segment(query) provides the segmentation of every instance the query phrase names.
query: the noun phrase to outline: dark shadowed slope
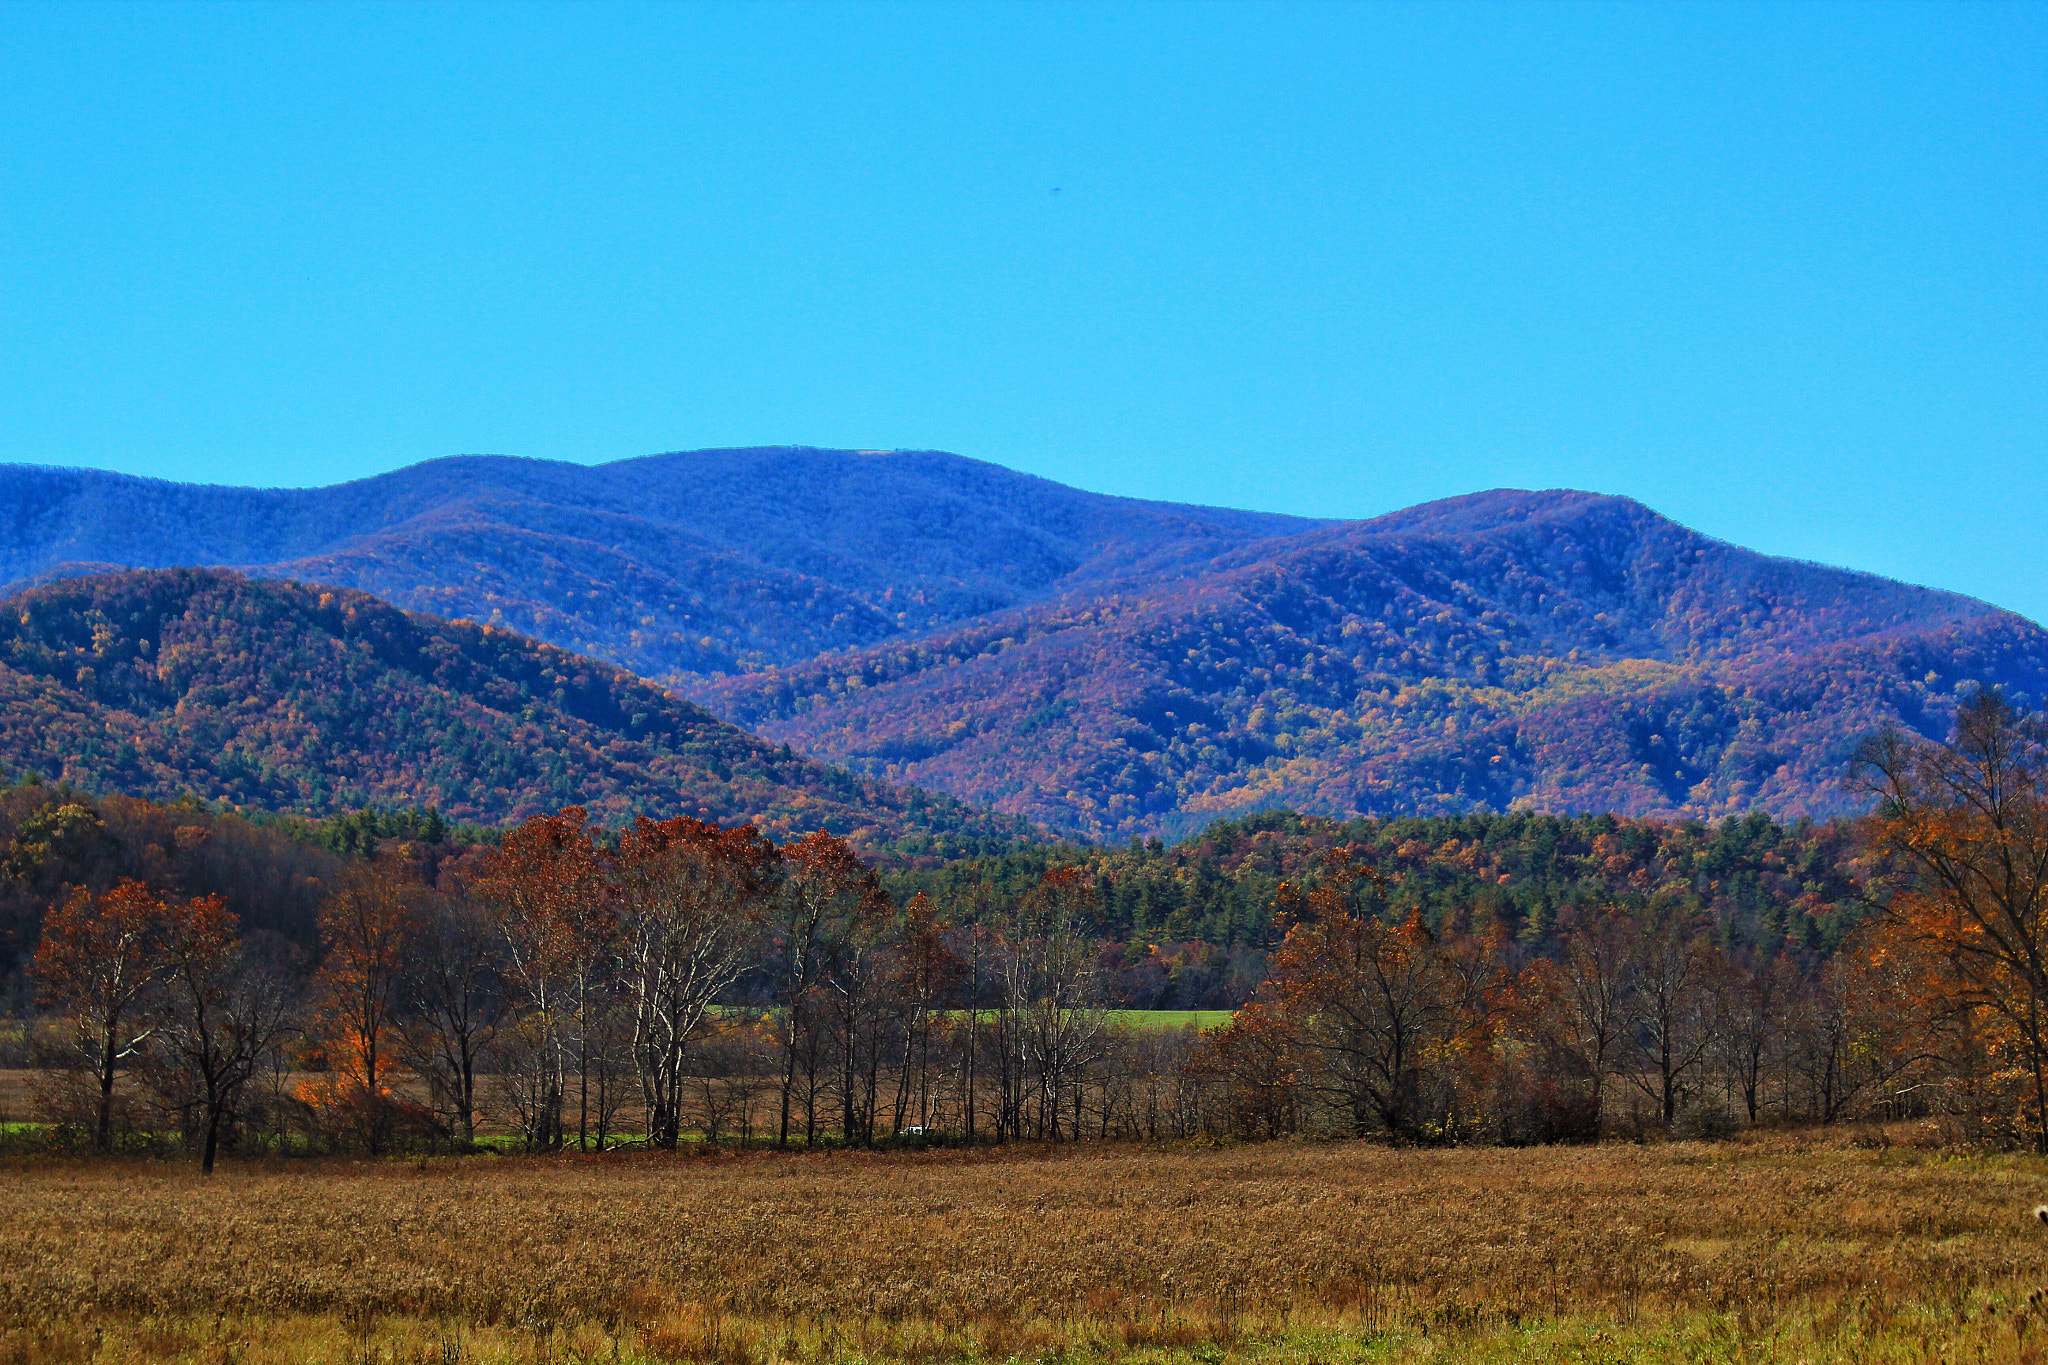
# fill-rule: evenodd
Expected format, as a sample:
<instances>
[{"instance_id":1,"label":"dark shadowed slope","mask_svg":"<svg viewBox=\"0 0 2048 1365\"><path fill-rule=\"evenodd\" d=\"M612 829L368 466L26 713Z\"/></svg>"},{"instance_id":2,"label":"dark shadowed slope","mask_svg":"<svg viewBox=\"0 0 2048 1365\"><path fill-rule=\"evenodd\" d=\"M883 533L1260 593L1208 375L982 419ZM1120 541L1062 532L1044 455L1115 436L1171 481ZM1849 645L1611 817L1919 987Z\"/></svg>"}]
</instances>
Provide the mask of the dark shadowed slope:
<instances>
[{"instance_id":1,"label":"dark shadowed slope","mask_svg":"<svg viewBox=\"0 0 2048 1365\"><path fill-rule=\"evenodd\" d=\"M1983 684L2048 697L2048 636L2034 624L1971 599L1745 551L1695 534L1624 498L1502 491L1428 505L1371 522L1334 526L1236 551L1200 577L1113 589L1013 611L933 636L717 684L704 693L720 713L809 752L1100 837L1189 829L1217 816L1282 805L1329 815L1525 808L1712 817L1761 805L1781 815L1840 812L1850 804L1839 783L1856 740L1887 720L1945 735L1958 693Z\"/></svg>"},{"instance_id":2,"label":"dark shadowed slope","mask_svg":"<svg viewBox=\"0 0 2048 1365\"><path fill-rule=\"evenodd\" d=\"M169 569L71 580L30 590L0 604L0 767L158 799L184 791L270 809L314 813L372 803L434 805L456 819L494 823L579 803L608 819L638 813L758 822L777 836L827 827L867 846L908 836L1017 835L1022 827L925 794L852 777L733 728L693 705L620 670L502 630L405 613L367 594L248 579L222 571Z\"/></svg>"},{"instance_id":3,"label":"dark shadowed slope","mask_svg":"<svg viewBox=\"0 0 2048 1365\"><path fill-rule=\"evenodd\" d=\"M312 490L255 490L172 484L92 471L0 466L0 585L120 568L212 565L367 590L407 608L494 623L657 677L739 671L911 634L1131 573L1170 578L1259 539L1316 525L1300 519L1109 498L945 453L769 449L674 453L592 467L504 457L445 458L359 482Z\"/></svg>"}]
</instances>

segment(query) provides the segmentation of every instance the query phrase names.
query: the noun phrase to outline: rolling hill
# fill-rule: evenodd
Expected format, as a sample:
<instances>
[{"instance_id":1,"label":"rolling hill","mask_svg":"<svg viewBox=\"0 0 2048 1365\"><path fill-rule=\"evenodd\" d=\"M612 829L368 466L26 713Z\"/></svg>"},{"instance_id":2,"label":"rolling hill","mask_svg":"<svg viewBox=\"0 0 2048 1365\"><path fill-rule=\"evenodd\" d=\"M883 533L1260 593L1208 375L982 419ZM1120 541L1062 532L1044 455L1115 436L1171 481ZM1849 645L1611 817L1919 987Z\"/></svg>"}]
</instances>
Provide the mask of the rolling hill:
<instances>
[{"instance_id":1,"label":"rolling hill","mask_svg":"<svg viewBox=\"0 0 2048 1365\"><path fill-rule=\"evenodd\" d=\"M177 484L88 470L0 466L0 591L82 573L200 565L360 589L412 610L491 623L657 678L680 680L788 663L929 629L1124 576L1169 580L1244 545L1319 524L1287 517L1098 496L952 454L771 448L672 453L591 466L483 455L436 460L366 480L312 490L261 490Z\"/></svg>"},{"instance_id":2,"label":"rolling hill","mask_svg":"<svg viewBox=\"0 0 2048 1365\"><path fill-rule=\"evenodd\" d=\"M994 819L952 800L853 776L737 730L694 705L616 668L492 627L409 614L363 592L250 579L220 570L174 569L72 579L32 589L0 602L0 767L133 796L170 798L183 792L263 809L316 814L368 804L433 805L457 820L496 823L580 803L602 817L685 814L730 823L752 819L777 837L827 827L870 849L907 840L936 852L1029 834L1020 822Z\"/></svg>"},{"instance_id":3,"label":"rolling hill","mask_svg":"<svg viewBox=\"0 0 2048 1365\"><path fill-rule=\"evenodd\" d=\"M717 711L768 736L892 780L915 782L1099 839L1187 831L1218 817L1280 807L1333 816L1526 809L1712 818L1760 806L1782 816L1837 814L1853 805L1839 783L1857 740L1888 720L1945 738L1959 691L1998 684L2021 700L2048 696L2048 632L1972 599L1749 552L1698 535L1624 498L1501 491L1247 546L1196 577L1119 587L995 615L947 632L721 682L700 692Z\"/></svg>"},{"instance_id":4,"label":"rolling hill","mask_svg":"<svg viewBox=\"0 0 2048 1365\"><path fill-rule=\"evenodd\" d=\"M1360 522L1324 522L1102 497L943 453L777 448L669 454L590 467L491 456L445 460L313 491L198 488L76 470L0 467L0 581L54 580L111 566L207 564L376 592L408 607L487 623L438 628L510 641L514 629L653 677L738 725L892 789L909 783L1092 839L1184 833L1213 819L1283 806L1332 817L1523 809L1712 818L1758 806L1784 818L1850 810L1839 780L1857 739L1888 720L1944 736L1959 693L1996 684L2023 700L2048 700L2048 640L2038 626L1981 602L1855 573L1766 557L1700 536L1624 498L1495 490ZM374 787L339 748L303 761L272 799L311 804ZM241 789L269 791L260 760L225 759ZM622 775L624 804L653 799L643 778ZM496 796L462 808L507 812L517 804ZM561 788L605 781L587 764Z\"/></svg>"}]
</instances>

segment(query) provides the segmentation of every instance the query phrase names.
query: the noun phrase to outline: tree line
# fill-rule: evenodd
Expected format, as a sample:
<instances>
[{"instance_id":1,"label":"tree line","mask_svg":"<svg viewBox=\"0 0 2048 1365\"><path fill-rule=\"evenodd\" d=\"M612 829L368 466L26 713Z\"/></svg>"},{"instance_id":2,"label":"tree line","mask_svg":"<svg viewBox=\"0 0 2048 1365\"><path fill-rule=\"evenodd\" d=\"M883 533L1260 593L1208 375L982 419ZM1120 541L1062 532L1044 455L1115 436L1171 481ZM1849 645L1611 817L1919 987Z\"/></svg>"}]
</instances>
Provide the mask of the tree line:
<instances>
[{"instance_id":1,"label":"tree line","mask_svg":"<svg viewBox=\"0 0 2048 1365\"><path fill-rule=\"evenodd\" d=\"M1866 745L1852 779L1875 806L1854 832L1853 885L1868 915L1831 945L1812 936L1742 937L1699 898L1660 893L1563 903L1533 932L1508 897L1419 897L1410 841L1328 839L1276 883L1263 983L1221 1029L1133 1024L1109 1008L1140 944L1107 934L1100 868L1046 864L1026 887L952 877L898 900L846 841L823 831L777 846L756 830L679 818L606 831L577 808L526 821L493 845L387 839L333 871L315 911L316 951L242 924L220 895L168 895L137 878L71 889L46 917L30 970L40 1011L30 1025L46 1111L99 1148L174 1134L209 1167L222 1148L383 1151L507 1140L536 1152L736 1142L794 1145L1320 1134L1414 1142L1595 1140L1615 1134L1713 1134L1738 1125L1924 1114L1969 1141L2048 1142L2048 730L1988 693L1965 708L1947 746L1889 732Z\"/></svg>"}]
</instances>

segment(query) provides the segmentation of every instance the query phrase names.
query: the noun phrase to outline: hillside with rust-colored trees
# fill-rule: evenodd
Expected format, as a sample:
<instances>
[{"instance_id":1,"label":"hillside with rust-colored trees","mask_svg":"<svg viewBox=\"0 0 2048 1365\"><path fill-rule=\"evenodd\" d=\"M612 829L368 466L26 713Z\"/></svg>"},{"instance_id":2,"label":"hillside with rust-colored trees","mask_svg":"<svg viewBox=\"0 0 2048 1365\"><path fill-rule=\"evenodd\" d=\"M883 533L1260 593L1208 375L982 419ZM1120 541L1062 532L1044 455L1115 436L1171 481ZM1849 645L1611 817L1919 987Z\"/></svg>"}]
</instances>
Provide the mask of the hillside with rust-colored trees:
<instances>
[{"instance_id":1,"label":"hillside with rust-colored trees","mask_svg":"<svg viewBox=\"0 0 2048 1365\"><path fill-rule=\"evenodd\" d=\"M828 828L860 843L927 839L936 848L1024 831L1018 822L992 819L953 800L846 773L735 729L696 706L618 669L496 628L405 613L365 593L250 579L217 570L162 570L67 580L9 598L0 614L0 767L103 790L168 800L183 793L263 810L321 815L371 804L435 807L452 820L498 824L579 802L608 819L643 813L756 823L779 836Z\"/></svg>"},{"instance_id":2,"label":"hillside with rust-colored trees","mask_svg":"<svg viewBox=\"0 0 2048 1365\"><path fill-rule=\"evenodd\" d=\"M2035 623L1957 595L1746 551L1696 534L1623 497L1496 489L1366 521L1325 522L1099 496L945 453L771 449L681 452L591 467L488 456L439 461L324 490L189 487L80 470L0 468L0 582L29 583L118 567L206 564L378 592L403 607L489 623L637 671L743 728L881 783L915 785L1090 840L1190 833L1216 819L1282 807L1340 818L1518 810L1714 819L1759 807L1784 820L1854 812L1837 778L1858 740L1890 721L1937 740L1975 687L1998 687L2020 702L2048 697L2048 638ZM340 757L328 788L369 791ZM553 763L539 763L547 800L567 799Z\"/></svg>"},{"instance_id":3,"label":"hillside with rust-colored trees","mask_svg":"<svg viewBox=\"0 0 2048 1365\"><path fill-rule=\"evenodd\" d=\"M760 733L879 777L937 788L1094 839L1188 832L1222 816L1278 807L1340 817L1523 809L1711 819L1759 806L1782 818L1825 817L1862 808L1839 779L1859 740L1890 722L1935 740L1946 736L1960 698L1996 685L2020 702L2048 695L2048 633L2030 621L1968 599L1865 575L1765 557L1699 536L1626 499L1571 493L1491 492L1258 544L1192 576L1070 596L903 643L725 680L698 690L715 710Z\"/></svg>"}]
</instances>

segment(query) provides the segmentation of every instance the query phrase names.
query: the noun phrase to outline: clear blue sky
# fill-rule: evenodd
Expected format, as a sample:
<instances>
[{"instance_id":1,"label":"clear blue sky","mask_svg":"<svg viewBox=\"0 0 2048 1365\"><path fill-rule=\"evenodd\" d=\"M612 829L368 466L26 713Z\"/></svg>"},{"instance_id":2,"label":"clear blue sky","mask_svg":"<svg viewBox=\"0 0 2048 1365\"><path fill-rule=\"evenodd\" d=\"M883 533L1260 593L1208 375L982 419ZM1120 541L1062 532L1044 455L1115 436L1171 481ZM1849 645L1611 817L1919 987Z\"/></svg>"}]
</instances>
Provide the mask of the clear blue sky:
<instances>
[{"instance_id":1,"label":"clear blue sky","mask_svg":"<svg viewBox=\"0 0 2048 1365\"><path fill-rule=\"evenodd\" d=\"M2048 7L1943 5L816 5L91 5L0 6L0 457L224 483L324 484L450 453L488 451L592 461L687 447L776 443L949 449L1102 491L1345 517L1503 484L1622 492L1724 539L1967 591L2048 620Z\"/></svg>"}]
</instances>

